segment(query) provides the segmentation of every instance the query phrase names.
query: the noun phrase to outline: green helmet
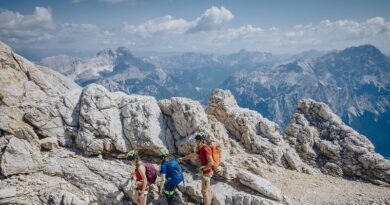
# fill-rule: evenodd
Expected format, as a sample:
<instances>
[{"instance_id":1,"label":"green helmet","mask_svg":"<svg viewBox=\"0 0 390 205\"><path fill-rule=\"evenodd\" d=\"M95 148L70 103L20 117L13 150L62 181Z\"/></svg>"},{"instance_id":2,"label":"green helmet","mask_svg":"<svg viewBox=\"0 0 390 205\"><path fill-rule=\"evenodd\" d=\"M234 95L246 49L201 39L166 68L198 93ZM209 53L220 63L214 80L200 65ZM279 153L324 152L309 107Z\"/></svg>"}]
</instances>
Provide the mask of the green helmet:
<instances>
[{"instance_id":1,"label":"green helmet","mask_svg":"<svg viewBox=\"0 0 390 205\"><path fill-rule=\"evenodd\" d=\"M137 152L133 150L131 150L127 153L127 157L131 159L135 159L136 158Z\"/></svg>"},{"instance_id":2,"label":"green helmet","mask_svg":"<svg viewBox=\"0 0 390 205\"><path fill-rule=\"evenodd\" d=\"M205 133L203 132L199 132L195 133L195 140L200 141L204 141L205 139Z\"/></svg>"},{"instance_id":3,"label":"green helmet","mask_svg":"<svg viewBox=\"0 0 390 205\"><path fill-rule=\"evenodd\" d=\"M164 147L161 147L159 150L159 156L161 157L165 157L169 155L169 150Z\"/></svg>"}]
</instances>

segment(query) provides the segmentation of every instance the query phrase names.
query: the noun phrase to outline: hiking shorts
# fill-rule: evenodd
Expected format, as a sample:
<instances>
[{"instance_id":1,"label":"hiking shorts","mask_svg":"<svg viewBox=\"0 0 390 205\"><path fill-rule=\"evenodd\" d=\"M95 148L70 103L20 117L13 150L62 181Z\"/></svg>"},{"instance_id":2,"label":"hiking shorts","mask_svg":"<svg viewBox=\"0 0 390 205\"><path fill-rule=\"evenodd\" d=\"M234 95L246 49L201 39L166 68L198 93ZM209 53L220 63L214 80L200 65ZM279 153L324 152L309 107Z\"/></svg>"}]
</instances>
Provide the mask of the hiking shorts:
<instances>
[{"instance_id":1,"label":"hiking shorts","mask_svg":"<svg viewBox=\"0 0 390 205\"><path fill-rule=\"evenodd\" d=\"M169 190L170 190L174 189L177 185L181 183L182 181L175 180L171 179L171 180L166 181L164 185L164 189Z\"/></svg>"}]
</instances>

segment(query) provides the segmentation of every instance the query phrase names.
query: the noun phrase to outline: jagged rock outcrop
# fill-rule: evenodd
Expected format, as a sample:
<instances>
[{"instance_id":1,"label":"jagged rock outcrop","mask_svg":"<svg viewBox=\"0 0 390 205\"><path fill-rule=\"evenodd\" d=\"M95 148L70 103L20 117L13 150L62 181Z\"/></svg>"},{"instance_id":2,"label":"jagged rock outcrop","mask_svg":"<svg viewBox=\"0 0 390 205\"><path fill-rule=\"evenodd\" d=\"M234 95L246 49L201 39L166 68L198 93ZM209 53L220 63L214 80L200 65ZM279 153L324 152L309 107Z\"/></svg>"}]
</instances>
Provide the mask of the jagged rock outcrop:
<instances>
[{"instance_id":1,"label":"jagged rock outcrop","mask_svg":"<svg viewBox=\"0 0 390 205\"><path fill-rule=\"evenodd\" d=\"M102 86L95 85L93 84L83 89L82 96L80 101L79 130L76 139L76 143L79 148L85 151L89 154L95 155L105 153L109 153L114 151L125 152L130 149L130 144L124 135L122 128L122 123L120 117L120 110L118 106L121 97L111 93Z\"/></svg>"},{"instance_id":2,"label":"jagged rock outcrop","mask_svg":"<svg viewBox=\"0 0 390 205\"><path fill-rule=\"evenodd\" d=\"M284 137L297 152L304 162L316 168L320 169L325 173L337 176L357 176L362 177L379 184L390 184L390 160L386 160L383 156L374 152L374 147L368 139L343 123L341 119L331 111L329 107L323 103L318 102L311 100L302 100L298 103L296 112L294 113L289 127L285 130Z\"/></svg>"},{"instance_id":3,"label":"jagged rock outcrop","mask_svg":"<svg viewBox=\"0 0 390 205\"><path fill-rule=\"evenodd\" d=\"M31 124L40 136L45 137L56 137L60 145L65 146L72 146L74 139L77 133L77 129L79 117L80 106L79 102L81 93L82 90L76 89L68 91L63 95L54 98L50 100L40 102L40 103L31 107L31 109L27 110L24 116L24 120Z\"/></svg>"},{"instance_id":4,"label":"jagged rock outcrop","mask_svg":"<svg viewBox=\"0 0 390 205\"><path fill-rule=\"evenodd\" d=\"M223 123L227 130L249 150L254 153L259 154L265 158L270 163L274 163L283 166L288 166L296 170L309 172L309 169L304 166L300 159L296 154L284 141L279 131L278 125L276 123L272 122L265 118L263 118L261 114L251 110L240 108L230 91L226 91L219 89L215 89L209 100L208 110L208 114L215 116L216 119Z\"/></svg>"},{"instance_id":5,"label":"jagged rock outcrop","mask_svg":"<svg viewBox=\"0 0 390 205\"><path fill-rule=\"evenodd\" d=\"M203 131L210 136L212 135L210 128L209 122L206 114L203 108L199 102L186 98L175 97L168 100L163 100L159 101L159 106L166 118L170 129L176 142L175 144L180 154L188 154L193 152L194 138L195 133L199 131Z\"/></svg>"},{"instance_id":6,"label":"jagged rock outcrop","mask_svg":"<svg viewBox=\"0 0 390 205\"><path fill-rule=\"evenodd\" d=\"M39 104L43 101L57 96L70 90L76 90L80 87L63 76L50 69L35 65L12 51L10 47L0 42L0 114L0 129L11 134L15 134L16 130L22 127L30 127L23 119L25 112L31 108L30 105Z\"/></svg>"},{"instance_id":7,"label":"jagged rock outcrop","mask_svg":"<svg viewBox=\"0 0 390 205\"><path fill-rule=\"evenodd\" d=\"M175 152L174 141L170 130L167 125L162 112L159 107L158 103L154 97L145 96L131 95L123 98L120 106L123 120L124 132L132 147L136 149L148 151L151 155L159 148L164 146L168 148L171 152Z\"/></svg>"}]
</instances>

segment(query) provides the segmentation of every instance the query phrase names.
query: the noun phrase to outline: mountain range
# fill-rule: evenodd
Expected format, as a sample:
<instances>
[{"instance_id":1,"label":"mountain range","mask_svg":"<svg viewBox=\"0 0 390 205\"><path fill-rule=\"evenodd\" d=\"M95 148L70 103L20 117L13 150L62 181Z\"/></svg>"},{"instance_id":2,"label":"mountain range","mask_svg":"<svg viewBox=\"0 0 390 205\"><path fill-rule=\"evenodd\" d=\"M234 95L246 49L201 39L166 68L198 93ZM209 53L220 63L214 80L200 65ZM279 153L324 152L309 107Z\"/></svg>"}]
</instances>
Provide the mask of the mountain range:
<instances>
[{"instance_id":1,"label":"mountain range","mask_svg":"<svg viewBox=\"0 0 390 205\"><path fill-rule=\"evenodd\" d=\"M230 90L235 95L240 106L255 110L279 124L281 130L285 128L290 119L298 101L303 98L310 98L327 103L345 122L355 129L369 137L373 142L377 151L386 156L390 156L388 146L390 142L389 110L390 88L389 76L390 66L389 58L372 45L357 46L340 51L323 52L319 51L310 51L295 55L274 55L269 53L240 50L239 52L225 55L198 53L187 53L171 56L152 56L141 58L134 56L128 48L120 47L115 50L106 49L97 53L96 57L88 58L78 58L67 56L54 56L43 59L40 64L54 69L70 78L80 85L85 86L91 83L101 84L111 91L122 91L126 93L133 93L151 95L159 99L169 98L173 96L188 97L198 100L205 104L212 90L219 87Z\"/></svg>"}]
</instances>

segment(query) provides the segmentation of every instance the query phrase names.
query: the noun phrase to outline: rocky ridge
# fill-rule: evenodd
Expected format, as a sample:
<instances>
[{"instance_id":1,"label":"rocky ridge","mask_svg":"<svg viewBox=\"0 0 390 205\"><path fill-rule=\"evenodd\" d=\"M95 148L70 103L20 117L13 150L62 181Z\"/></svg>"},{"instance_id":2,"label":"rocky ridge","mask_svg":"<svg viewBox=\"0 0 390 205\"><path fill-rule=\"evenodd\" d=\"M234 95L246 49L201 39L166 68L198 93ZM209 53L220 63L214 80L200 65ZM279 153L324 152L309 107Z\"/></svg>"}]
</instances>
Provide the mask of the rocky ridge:
<instances>
[{"instance_id":1,"label":"rocky ridge","mask_svg":"<svg viewBox=\"0 0 390 205\"><path fill-rule=\"evenodd\" d=\"M0 165L1 169L0 194L0 204L129 204L128 193L125 189L129 175L133 169L124 158L126 152L131 149L139 149L143 157L158 163L153 156L155 149L165 146L173 153L183 155L193 151L194 133L201 130L208 134L210 142L219 143L223 148L223 163L217 171L213 185L213 204L297 204L288 193L284 192L272 182L266 170L293 170L297 173L303 172L312 175L329 174L335 176L363 178L373 183L389 187L390 179L390 161L373 151L373 147L369 140L344 124L325 104L309 100L300 101L290 124L284 133L280 133L278 125L254 111L240 108L230 92L218 89L213 92L206 112L199 102L186 98L175 97L158 101L153 97L137 95L129 95L119 92L112 93L102 86L93 84L82 89L62 76L46 68L35 65L17 55L5 44L0 43L0 60L1 64L0 77ZM178 198L180 204L196 204L201 202L200 182L192 179L194 172L191 165L186 165L185 184L179 187L182 193ZM152 193L149 200L153 204L164 204L164 200L155 198ZM390 198L382 199L389 202Z\"/></svg>"}]
</instances>

